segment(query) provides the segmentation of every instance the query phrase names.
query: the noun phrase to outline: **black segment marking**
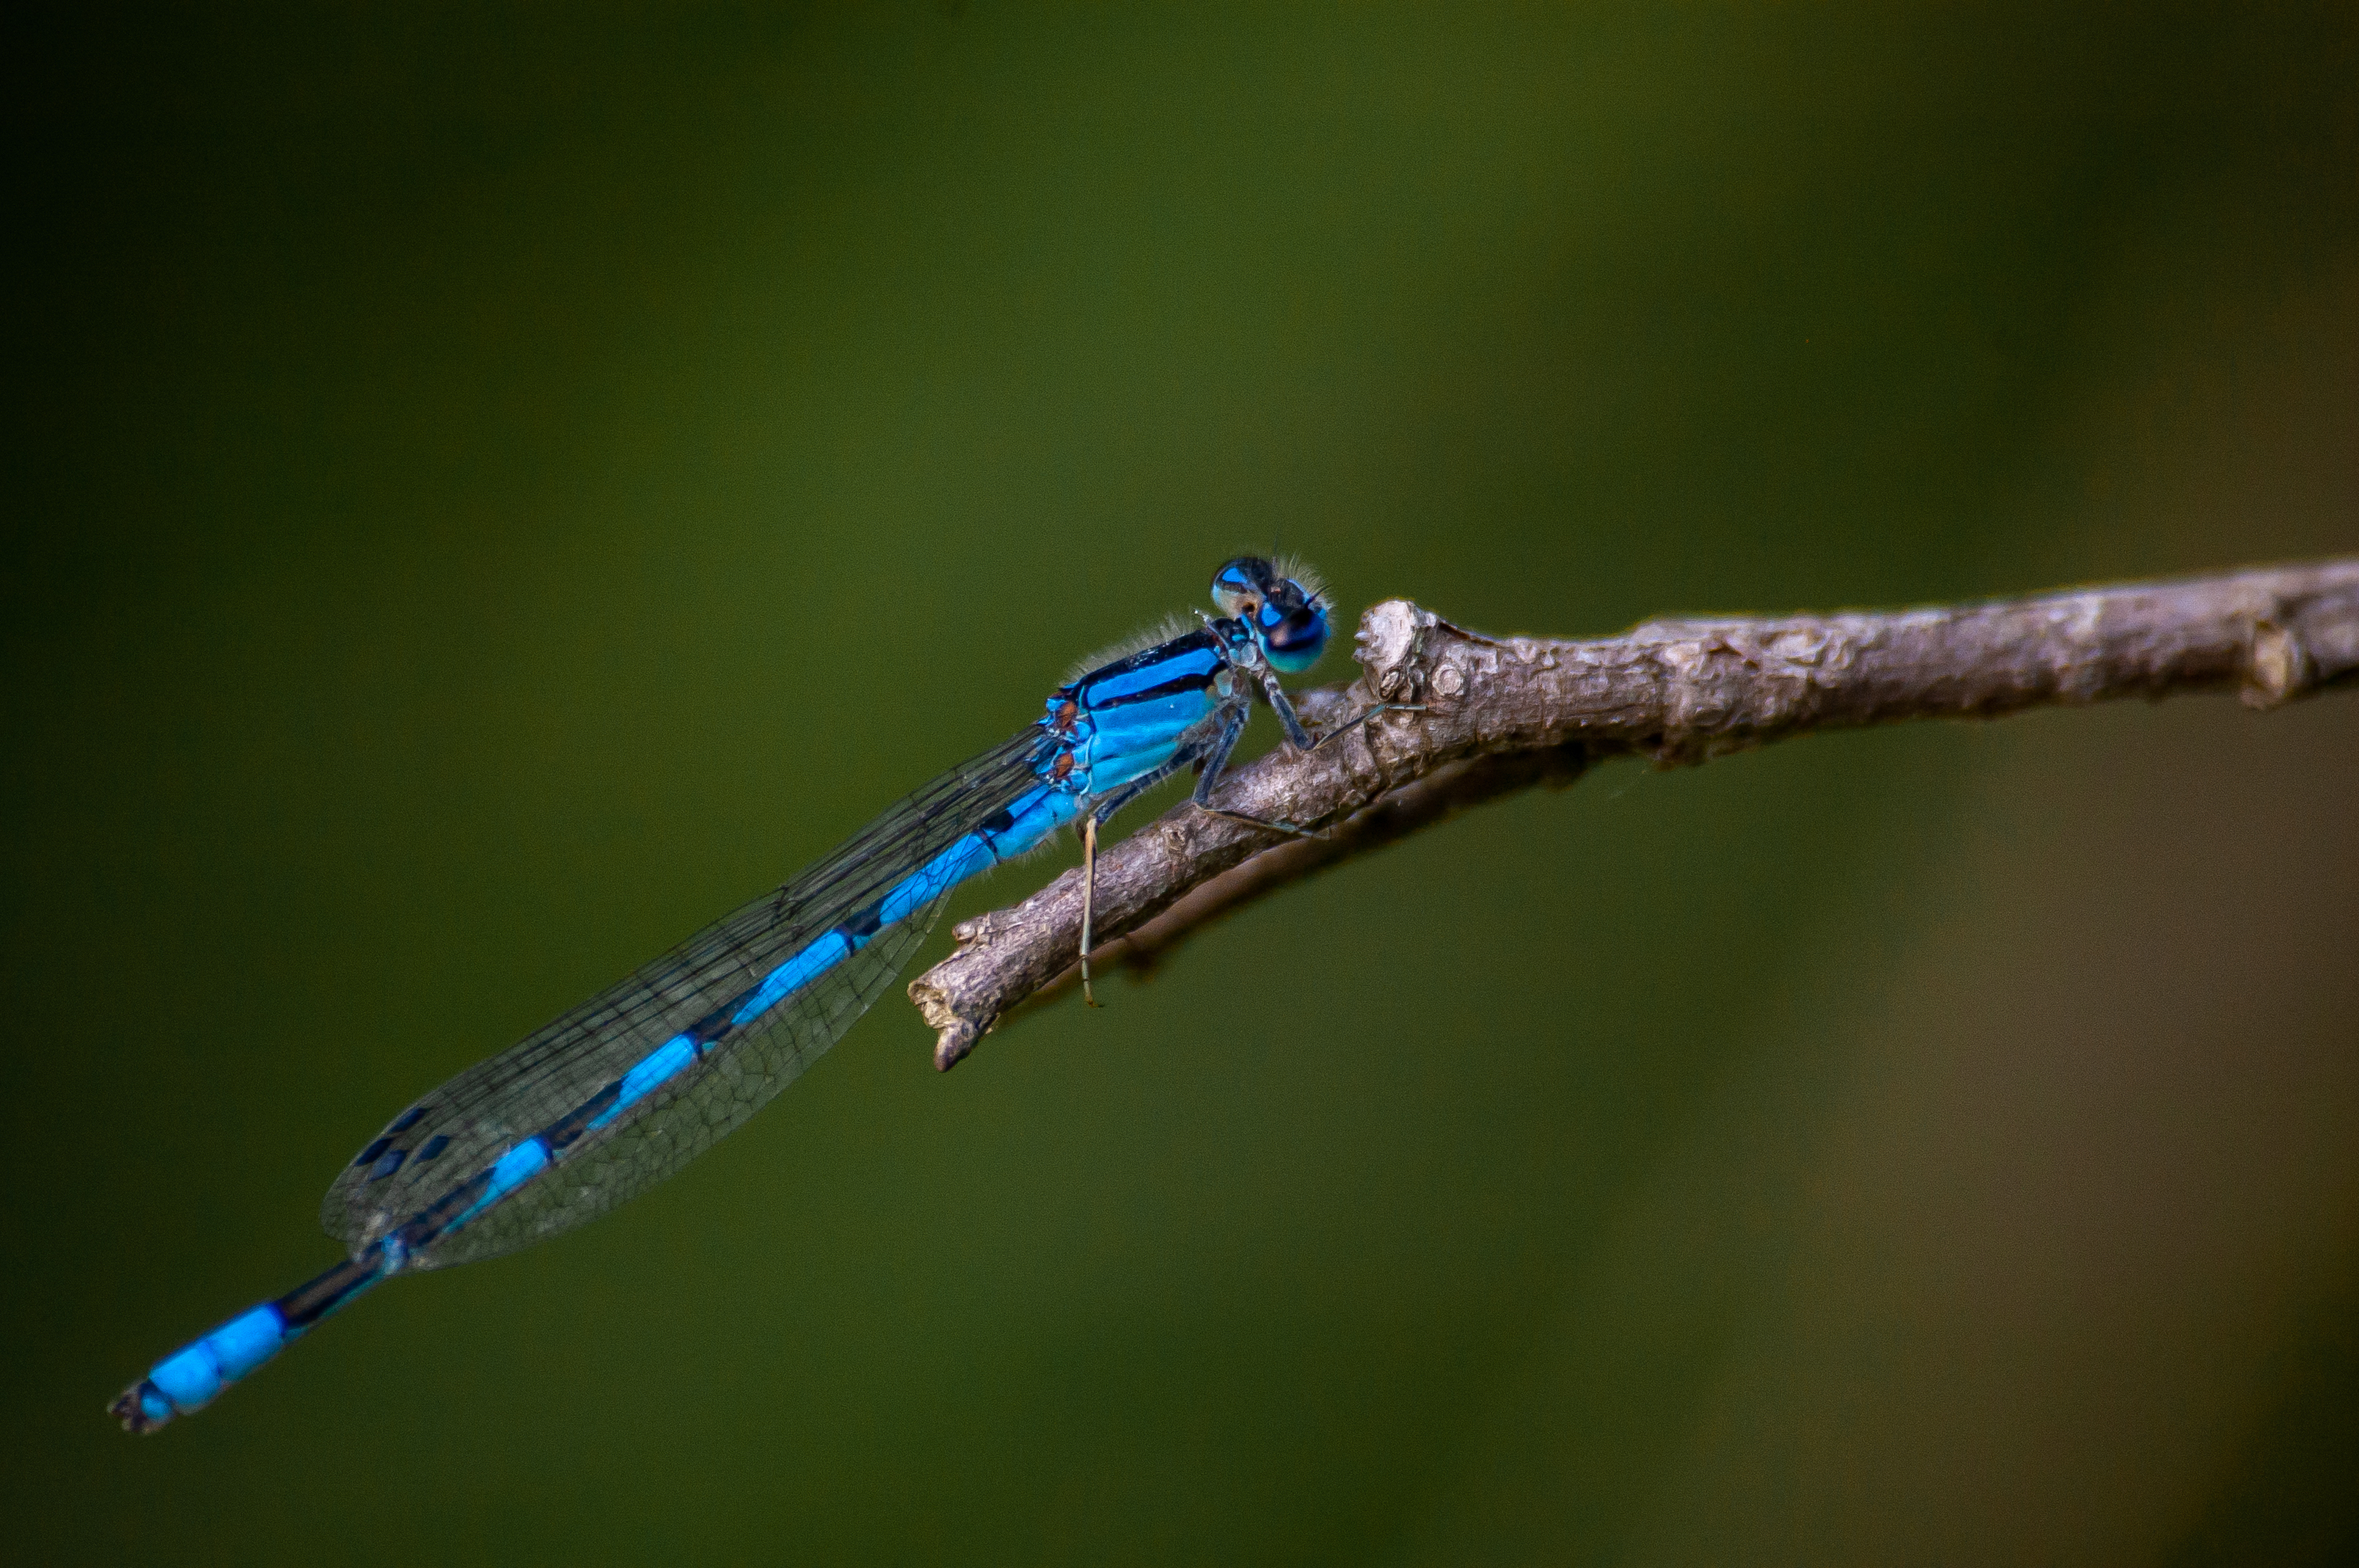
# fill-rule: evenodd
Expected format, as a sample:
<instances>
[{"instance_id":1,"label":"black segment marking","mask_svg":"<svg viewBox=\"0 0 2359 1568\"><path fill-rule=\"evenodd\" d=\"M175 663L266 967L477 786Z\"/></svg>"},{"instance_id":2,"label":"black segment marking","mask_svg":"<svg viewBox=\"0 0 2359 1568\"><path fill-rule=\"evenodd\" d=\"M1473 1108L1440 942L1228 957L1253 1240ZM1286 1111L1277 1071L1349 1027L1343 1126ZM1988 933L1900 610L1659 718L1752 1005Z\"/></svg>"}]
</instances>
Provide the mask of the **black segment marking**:
<instances>
[{"instance_id":1,"label":"black segment marking","mask_svg":"<svg viewBox=\"0 0 2359 1568\"><path fill-rule=\"evenodd\" d=\"M561 1152L588 1130L589 1123L602 1114L619 1098L624 1080L618 1077L609 1083L589 1099L571 1112L551 1123L539 1135L547 1143L552 1155Z\"/></svg>"},{"instance_id":2,"label":"black segment marking","mask_svg":"<svg viewBox=\"0 0 2359 1568\"><path fill-rule=\"evenodd\" d=\"M311 1325L377 1277L381 1267L382 1248L371 1247L364 1256L364 1260L348 1260L272 1302L288 1332L299 1331Z\"/></svg>"},{"instance_id":3,"label":"black segment marking","mask_svg":"<svg viewBox=\"0 0 2359 1568\"><path fill-rule=\"evenodd\" d=\"M1093 711L1109 711L1208 688L1218 673L1216 669L1204 674L1179 676L1154 687L1093 701Z\"/></svg>"},{"instance_id":4,"label":"black segment marking","mask_svg":"<svg viewBox=\"0 0 2359 1568\"><path fill-rule=\"evenodd\" d=\"M719 1039L734 1027L732 1021L734 1011L742 1003L742 998L751 992L749 988L695 1022L685 1032L701 1056L702 1046Z\"/></svg>"},{"instance_id":5,"label":"black segment marking","mask_svg":"<svg viewBox=\"0 0 2359 1568\"><path fill-rule=\"evenodd\" d=\"M487 1166L416 1215L399 1227L395 1234L405 1249L413 1251L434 1241L467 1210L491 1182L491 1171Z\"/></svg>"},{"instance_id":6,"label":"black segment marking","mask_svg":"<svg viewBox=\"0 0 2359 1568\"><path fill-rule=\"evenodd\" d=\"M373 1163L390 1144L390 1137L381 1137L366 1146L353 1161L353 1166L356 1168Z\"/></svg>"},{"instance_id":7,"label":"black segment marking","mask_svg":"<svg viewBox=\"0 0 2359 1568\"><path fill-rule=\"evenodd\" d=\"M371 1171L368 1179L372 1183L387 1179L399 1170L407 1156L408 1151L397 1148L384 1154Z\"/></svg>"},{"instance_id":8,"label":"black segment marking","mask_svg":"<svg viewBox=\"0 0 2359 1568\"><path fill-rule=\"evenodd\" d=\"M385 1130L388 1135L398 1134L417 1123L425 1114L426 1108L422 1105L410 1108Z\"/></svg>"},{"instance_id":9,"label":"black segment marking","mask_svg":"<svg viewBox=\"0 0 2359 1568\"><path fill-rule=\"evenodd\" d=\"M448 1135L438 1134L429 1140L419 1152L417 1159L419 1163L432 1161L443 1152L451 1141Z\"/></svg>"}]
</instances>

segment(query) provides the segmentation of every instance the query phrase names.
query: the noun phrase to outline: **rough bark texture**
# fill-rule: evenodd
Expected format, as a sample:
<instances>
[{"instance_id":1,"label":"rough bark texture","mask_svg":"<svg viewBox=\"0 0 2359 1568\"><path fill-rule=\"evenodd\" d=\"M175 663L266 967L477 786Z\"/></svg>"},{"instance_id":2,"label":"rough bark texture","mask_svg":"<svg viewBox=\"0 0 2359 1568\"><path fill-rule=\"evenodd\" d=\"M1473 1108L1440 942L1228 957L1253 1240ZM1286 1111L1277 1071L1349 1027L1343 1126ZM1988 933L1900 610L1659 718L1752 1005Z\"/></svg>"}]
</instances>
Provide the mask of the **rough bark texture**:
<instances>
[{"instance_id":1,"label":"rough bark texture","mask_svg":"<svg viewBox=\"0 0 2359 1568\"><path fill-rule=\"evenodd\" d=\"M1600 757L1636 752L1663 765L1692 763L1807 730L1931 717L1995 717L2032 707L2234 687L2250 706L2267 708L2359 676L2359 557L2311 564L1905 611L1648 622L1618 637L1592 640L1484 637L1397 599L1367 610L1356 636L1359 680L1296 699L1314 730L1379 702L1423 704L1423 712L1386 712L1309 754L1283 746L1230 777L1219 798L1232 811L1331 827L1321 839L1288 838L1181 805L1097 858L1095 966L1150 963L1207 921L1337 860L1394 840L1464 807L1539 782L1567 783ZM938 1034L937 1066L952 1066L1011 1008L1071 984L1081 925L1082 883L1075 870L1020 904L961 924L956 953L910 984L909 993Z\"/></svg>"}]
</instances>

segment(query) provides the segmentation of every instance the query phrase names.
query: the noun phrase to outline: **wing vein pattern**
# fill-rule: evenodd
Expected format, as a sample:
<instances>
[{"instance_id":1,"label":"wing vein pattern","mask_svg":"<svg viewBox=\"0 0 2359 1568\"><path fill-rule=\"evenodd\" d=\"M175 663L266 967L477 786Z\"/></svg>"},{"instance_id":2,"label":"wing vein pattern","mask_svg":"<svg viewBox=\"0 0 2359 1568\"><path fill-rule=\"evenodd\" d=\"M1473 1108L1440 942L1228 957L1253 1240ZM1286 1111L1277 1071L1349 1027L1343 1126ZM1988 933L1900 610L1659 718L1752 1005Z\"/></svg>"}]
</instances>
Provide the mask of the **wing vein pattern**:
<instances>
[{"instance_id":1,"label":"wing vein pattern","mask_svg":"<svg viewBox=\"0 0 2359 1568\"><path fill-rule=\"evenodd\" d=\"M457 1076L397 1116L329 1188L321 1222L360 1260L382 1241L391 1246L413 1217L447 1210L453 1192L493 1169L492 1193L451 1224L408 1230L404 1267L435 1267L499 1255L583 1223L666 1177L750 1116L838 1039L893 980L936 921L950 887L1001 857L989 827L1031 797L1055 794L1039 772L1053 742L1034 726L922 787L794 880L741 908L502 1054Z\"/></svg>"}]
</instances>

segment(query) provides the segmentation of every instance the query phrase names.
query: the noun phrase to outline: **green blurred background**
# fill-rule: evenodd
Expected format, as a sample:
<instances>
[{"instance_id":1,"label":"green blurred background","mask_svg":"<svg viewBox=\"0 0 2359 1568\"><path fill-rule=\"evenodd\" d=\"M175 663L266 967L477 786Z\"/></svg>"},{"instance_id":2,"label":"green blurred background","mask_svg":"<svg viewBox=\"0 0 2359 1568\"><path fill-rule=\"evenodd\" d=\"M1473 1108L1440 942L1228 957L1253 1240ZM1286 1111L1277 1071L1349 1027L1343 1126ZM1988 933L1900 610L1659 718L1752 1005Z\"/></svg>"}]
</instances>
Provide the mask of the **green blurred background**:
<instances>
[{"instance_id":1,"label":"green blurred background","mask_svg":"<svg viewBox=\"0 0 2359 1568\"><path fill-rule=\"evenodd\" d=\"M817 855L895 795L1022 723L1072 657L1190 604L1226 553L1278 543L1326 569L1346 609L1400 593L1484 629L1604 633L1650 613L1897 604L2359 548L2359 11L2317 7L1027 9L969 3L811 13L740 6L80 10L15 27L5 653L6 1524L14 1561L2096 1563L2347 1562L2359 1540L2359 698L2256 716L2222 697L1814 739L1680 773L1622 765L1488 811L1253 908L1093 1015L1066 1005L1002 1033L948 1078L897 993L769 1111L677 1180L561 1243L386 1291L194 1421L134 1443L102 1410L156 1356L329 1263L318 1193L390 1112ZM1069 853L965 892L953 916L1020 896Z\"/></svg>"}]
</instances>

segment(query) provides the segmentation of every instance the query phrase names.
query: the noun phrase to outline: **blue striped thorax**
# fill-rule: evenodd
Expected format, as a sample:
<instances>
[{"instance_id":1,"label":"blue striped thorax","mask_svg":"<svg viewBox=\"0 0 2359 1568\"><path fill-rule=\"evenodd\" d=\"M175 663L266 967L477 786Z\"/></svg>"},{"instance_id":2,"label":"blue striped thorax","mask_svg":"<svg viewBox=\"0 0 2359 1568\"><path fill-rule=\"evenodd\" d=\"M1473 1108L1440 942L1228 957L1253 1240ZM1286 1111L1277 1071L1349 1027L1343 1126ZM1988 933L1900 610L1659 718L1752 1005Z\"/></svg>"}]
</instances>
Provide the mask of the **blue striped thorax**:
<instances>
[{"instance_id":1,"label":"blue striped thorax","mask_svg":"<svg viewBox=\"0 0 2359 1568\"><path fill-rule=\"evenodd\" d=\"M1323 651L1330 632L1320 591L1259 557L1238 557L1223 565L1212 579L1212 598L1223 614L1200 629L1127 655L1082 676L1050 696L1041 725L1051 745L1038 765L1042 778L1077 796L1100 795L1154 771L1173 757L1187 733L1224 707L1250 700L1250 679L1268 669L1294 673L1309 668Z\"/></svg>"},{"instance_id":2,"label":"blue striped thorax","mask_svg":"<svg viewBox=\"0 0 2359 1568\"><path fill-rule=\"evenodd\" d=\"M1057 743L1042 776L1076 795L1098 795L1155 770L1169 758L1186 732L1207 718L1234 690L1232 640L1215 622L1092 671L1052 695L1042 725Z\"/></svg>"}]
</instances>

